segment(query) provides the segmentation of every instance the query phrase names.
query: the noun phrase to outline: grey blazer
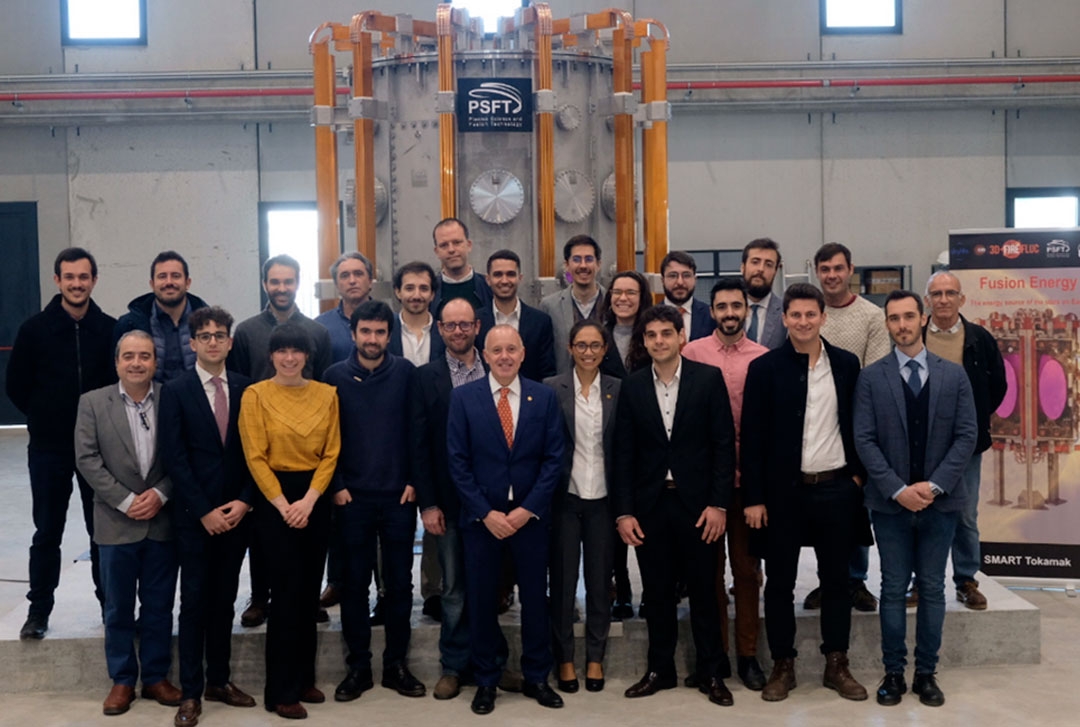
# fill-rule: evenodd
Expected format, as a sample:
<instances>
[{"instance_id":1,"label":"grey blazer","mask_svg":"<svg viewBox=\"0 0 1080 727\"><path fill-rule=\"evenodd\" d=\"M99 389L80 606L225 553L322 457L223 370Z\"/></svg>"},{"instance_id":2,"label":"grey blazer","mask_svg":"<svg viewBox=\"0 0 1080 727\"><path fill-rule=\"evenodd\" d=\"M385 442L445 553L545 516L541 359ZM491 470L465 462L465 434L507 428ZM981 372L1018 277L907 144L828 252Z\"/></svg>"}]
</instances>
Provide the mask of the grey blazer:
<instances>
[{"instance_id":1,"label":"grey blazer","mask_svg":"<svg viewBox=\"0 0 1080 727\"><path fill-rule=\"evenodd\" d=\"M167 541L172 539L172 519L168 504L151 520L134 520L118 510L118 506L132 493L137 495L154 486L170 499L172 495L172 485L161 459L156 453L146 480L140 475L135 448L123 402L116 383L83 394L80 399L75 430L75 450L77 468L94 491L94 541L100 545L114 545L135 543L144 540ZM153 382L154 405L152 415L156 418L160 403L160 384Z\"/></svg>"},{"instance_id":2,"label":"grey blazer","mask_svg":"<svg viewBox=\"0 0 1080 727\"><path fill-rule=\"evenodd\" d=\"M891 353L862 370L857 381L854 408L854 440L857 453L867 471L865 502L870 509L886 513L898 513L903 509L892 497L901 487L911 484L906 406L903 381L896 356ZM978 497L977 493L966 492L963 474L974 450L978 435L973 395L969 380L963 368L927 352L929 396L927 447L924 472L928 480L942 489L944 494L937 497L933 506L944 511L960 510L968 497Z\"/></svg>"},{"instance_id":3,"label":"grey blazer","mask_svg":"<svg viewBox=\"0 0 1080 727\"><path fill-rule=\"evenodd\" d=\"M598 381L602 405L602 426L604 459L606 477L610 483L613 473L614 422L613 417L616 409L621 382L617 378L601 374ZM572 445L575 440L575 412L576 408L573 370L569 372L546 378L542 383L554 389L563 415L565 440ZM557 498L566 492L569 482L573 460L574 446L567 446L565 450L561 485L557 493Z\"/></svg>"},{"instance_id":4,"label":"grey blazer","mask_svg":"<svg viewBox=\"0 0 1080 727\"><path fill-rule=\"evenodd\" d=\"M540 309L551 317L553 328L554 351L556 362L556 368L559 374L569 373L573 365L568 349L569 339L569 333L575 322L574 308L575 304L572 297L572 289L569 287L544 297L540 303ZM604 286L599 286L599 297L596 305L601 305L606 292Z\"/></svg>"},{"instance_id":5,"label":"grey blazer","mask_svg":"<svg viewBox=\"0 0 1080 727\"><path fill-rule=\"evenodd\" d=\"M775 349L782 345L787 336L787 332L782 320L782 296L772 293L765 314L758 342L771 350Z\"/></svg>"}]
</instances>

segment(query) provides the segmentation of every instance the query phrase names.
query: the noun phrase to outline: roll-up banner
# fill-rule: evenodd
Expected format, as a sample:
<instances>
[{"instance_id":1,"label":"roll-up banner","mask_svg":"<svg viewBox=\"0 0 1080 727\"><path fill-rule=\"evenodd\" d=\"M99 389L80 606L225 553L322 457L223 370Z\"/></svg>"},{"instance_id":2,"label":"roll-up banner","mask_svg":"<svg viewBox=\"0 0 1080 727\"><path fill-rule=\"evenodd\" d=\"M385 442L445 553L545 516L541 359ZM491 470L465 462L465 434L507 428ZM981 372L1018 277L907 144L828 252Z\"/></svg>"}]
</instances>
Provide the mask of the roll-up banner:
<instances>
[{"instance_id":1,"label":"roll-up banner","mask_svg":"<svg viewBox=\"0 0 1080 727\"><path fill-rule=\"evenodd\" d=\"M959 279L967 300L961 314L993 333L1005 362L1008 390L1004 400L991 417L992 448L982 455L979 519L983 571L987 575L1074 581L1080 578L1080 402L1080 289L1080 228L1056 229L961 230L950 232L950 269Z\"/></svg>"}]
</instances>

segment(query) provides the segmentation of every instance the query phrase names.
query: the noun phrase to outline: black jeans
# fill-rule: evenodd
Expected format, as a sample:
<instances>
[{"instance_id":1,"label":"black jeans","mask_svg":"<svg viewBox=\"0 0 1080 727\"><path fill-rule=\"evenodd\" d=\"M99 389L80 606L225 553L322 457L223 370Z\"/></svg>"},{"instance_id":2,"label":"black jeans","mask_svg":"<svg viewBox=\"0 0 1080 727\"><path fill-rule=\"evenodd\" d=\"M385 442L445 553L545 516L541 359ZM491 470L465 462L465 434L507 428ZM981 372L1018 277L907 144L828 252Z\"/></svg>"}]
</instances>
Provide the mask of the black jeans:
<instances>
[{"instance_id":1,"label":"black jeans","mask_svg":"<svg viewBox=\"0 0 1080 727\"><path fill-rule=\"evenodd\" d=\"M771 519L768 527L766 553L766 580L764 595L766 629L772 659L793 658L798 655L794 647L795 637L794 593L800 550L803 545L812 545L817 556L822 598L821 617L822 653L848 650L852 602L849 590L849 563L851 548L855 541L855 526L858 509L862 507L859 488L849 476L813 485L799 485L795 496L797 501L789 507L790 518Z\"/></svg>"}]
</instances>

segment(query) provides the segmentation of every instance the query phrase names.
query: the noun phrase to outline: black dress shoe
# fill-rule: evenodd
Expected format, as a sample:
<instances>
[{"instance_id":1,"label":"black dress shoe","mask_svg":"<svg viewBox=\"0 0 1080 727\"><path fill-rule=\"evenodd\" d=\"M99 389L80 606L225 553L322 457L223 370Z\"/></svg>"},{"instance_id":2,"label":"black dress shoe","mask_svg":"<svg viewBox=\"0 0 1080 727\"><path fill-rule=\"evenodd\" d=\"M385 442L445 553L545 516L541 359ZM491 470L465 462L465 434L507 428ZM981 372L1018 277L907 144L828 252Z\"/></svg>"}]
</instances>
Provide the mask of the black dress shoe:
<instances>
[{"instance_id":1,"label":"black dress shoe","mask_svg":"<svg viewBox=\"0 0 1080 727\"><path fill-rule=\"evenodd\" d=\"M603 677L599 678L590 678L586 677L585 682L585 689L590 692L599 692L603 691L605 684L605 680Z\"/></svg>"},{"instance_id":2,"label":"black dress shoe","mask_svg":"<svg viewBox=\"0 0 1080 727\"><path fill-rule=\"evenodd\" d=\"M579 681L576 677L569 680L557 679L557 686L558 690L567 693L578 693L580 685Z\"/></svg>"},{"instance_id":3,"label":"black dress shoe","mask_svg":"<svg viewBox=\"0 0 1080 727\"><path fill-rule=\"evenodd\" d=\"M471 705L471 709L475 714L484 715L491 713L494 710L497 688L492 686L491 687L479 686L473 699Z\"/></svg>"},{"instance_id":4,"label":"black dress shoe","mask_svg":"<svg viewBox=\"0 0 1080 727\"><path fill-rule=\"evenodd\" d=\"M397 691L400 695L410 697L421 697L425 695L426 691L425 685L415 678L404 664L399 664L391 667L385 667L381 682L383 687Z\"/></svg>"},{"instance_id":5,"label":"black dress shoe","mask_svg":"<svg viewBox=\"0 0 1080 727\"><path fill-rule=\"evenodd\" d=\"M650 696L661 690L675 688L677 685L677 679L674 675L665 677L656 672L650 671L645 674L639 681L627 689L624 694L628 698L634 698Z\"/></svg>"},{"instance_id":6,"label":"black dress shoe","mask_svg":"<svg viewBox=\"0 0 1080 727\"><path fill-rule=\"evenodd\" d=\"M370 626L378 626L385 625L385 620L384 601L382 597L378 597L375 605L369 615L369 622Z\"/></svg>"},{"instance_id":7,"label":"black dress shoe","mask_svg":"<svg viewBox=\"0 0 1080 727\"><path fill-rule=\"evenodd\" d=\"M703 683L698 687L701 692L708 695L709 701L722 706L733 706L733 697L730 691L725 685L723 680L717 677L712 677L707 683Z\"/></svg>"},{"instance_id":8,"label":"black dress shoe","mask_svg":"<svg viewBox=\"0 0 1080 727\"><path fill-rule=\"evenodd\" d=\"M631 604L627 602L618 602L613 605L611 617L613 621L622 621L626 619L630 619L634 617L634 610Z\"/></svg>"},{"instance_id":9,"label":"black dress shoe","mask_svg":"<svg viewBox=\"0 0 1080 727\"><path fill-rule=\"evenodd\" d=\"M535 699L541 706L549 708L561 708L565 705L562 699L545 681L537 683L525 683L522 690L524 695L529 698Z\"/></svg>"},{"instance_id":10,"label":"black dress shoe","mask_svg":"<svg viewBox=\"0 0 1080 727\"><path fill-rule=\"evenodd\" d=\"M907 692L907 686L903 673L886 673L876 692L876 699L879 704L885 706L895 706L901 702L902 695Z\"/></svg>"},{"instance_id":11,"label":"black dress shoe","mask_svg":"<svg viewBox=\"0 0 1080 727\"><path fill-rule=\"evenodd\" d=\"M442 618L442 610L441 595L431 596L424 600L422 610L422 614L437 622L441 622Z\"/></svg>"},{"instance_id":12,"label":"black dress shoe","mask_svg":"<svg viewBox=\"0 0 1080 727\"><path fill-rule=\"evenodd\" d=\"M319 608L316 611L315 623L329 623L330 618L328 612L325 608Z\"/></svg>"},{"instance_id":13,"label":"black dress shoe","mask_svg":"<svg viewBox=\"0 0 1080 727\"><path fill-rule=\"evenodd\" d=\"M747 689L754 691L761 691L764 687L766 683L766 678L755 656L737 656L737 672L740 679Z\"/></svg>"},{"instance_id":14,"label":"black dress shoe","mask_svg":"<svg viewBox=\"0 0 1080 727\"><path fill-rule=\"evenodd\" d=\"M691 672L685 678L684 676L683 685L687 688L692 688L692 689L700 687L701 683L696 672Z\"/></svg>"},{"instance_id":15,"label":"black dress shoe","mask_svg":"<svg viewBox=\"0 0 1080 727\"><path fill-rule=\"evenodd\" d=\"M938 707L943 705L945 701L945 696L936 681L934 674L919 674L917 673L913 679L912 688L912 692L919 695L921 703L928 706Z\"/></svg>"},{"instance_id":16,"label":"black dress shoe","mask_svg":"<svg viewBox=\"0 0 1080 727\"><path fill-rule=\"evenodd\" d=\"M374 687L371 669L351 670L345 678L336 688L334 697L335 701L342 702L352 701L360 697L363 692Z\"/></svg>"},{"instance_id":17,"label":"black dress shoe","mask_svg":"<svg viewBox=\"0 0 1080 727\"><path fill-rule=\"evenodd\" d=\"M266 621L269 610L269 603L266 601L262 601L251 599L241 616L241 626L248 628L252 628L260 626Z\"/></svg>"},{"instance_id":18,"label":"black dress shoe","mask_svg":"<svg viewBox=\"0 0 1080 727\"><path fill-rule=\"evenodd\" d=\"M21 628L20 633L20 639L25 640L31 639L35 640L39 640L43 639L48 628L48 617L42 615L30 614Z\"/></svg>"}]
</instances>

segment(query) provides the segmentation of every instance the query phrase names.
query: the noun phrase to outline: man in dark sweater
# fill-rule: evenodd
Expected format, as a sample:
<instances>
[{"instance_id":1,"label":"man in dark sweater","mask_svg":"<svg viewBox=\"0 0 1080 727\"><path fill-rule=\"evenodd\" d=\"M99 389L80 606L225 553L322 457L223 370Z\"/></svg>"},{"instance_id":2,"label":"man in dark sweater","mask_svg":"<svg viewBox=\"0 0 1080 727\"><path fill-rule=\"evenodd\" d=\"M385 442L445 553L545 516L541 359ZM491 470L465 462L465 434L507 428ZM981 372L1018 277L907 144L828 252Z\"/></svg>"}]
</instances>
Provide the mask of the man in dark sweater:
<instances>
[{"instance_id":1,"label":"man in dark sweater","mask_svg":"<svg viewBox=\"0 0 1080 727\"><path fill-rule=\"evenodd\" d=\"M75 467L73 434L80 395L117 381L110 342L116 320L103 312L90 297L97 280L97 264L91 253L81 248L68 248L60 252L54 263L54 281L59 290L43 311L24 322L17 333L6 373L6 394L15 406L26 416L29 434L28 461L35 531L30 549L29 570L29 615L19 634L22 639L42 639L46 633L61 569L61 544L72 487L72 475L78 480L86 529L90 536L92 572L97 598L102 601L97 547L93 543L93 491Z\"/></svg>"},{"instance_id":2,"label":"man in dark sweater","mask_svg":"<svg viewBox=\"0 0 1080 727\"><path fill-rule=\"evenodd\" d=\"M440 262L440 283L435 289L435 296L430 306L430 310L437 314L443 302L458 298L466 298L477 309L492 305L492 292L483 275L478 275L468 261L468 257L473 248L467 228L463 222L455 218L445 218L436 224L433 230L434 251Z\"/></svg>"},{"instance_id":3,"label":"man in dark sweater","mask_svg":"<svg viewBox=\"0 0 1080 727\"><path fill-rule=\"evenodd\" d=\"M326 369L325 382L336 387L340 403L342 447L333 483L335 504L340 508L345 559L345 582L341 608L343 635L346 642L348 674L335 691L336 701L352 701L373 686L370 644L369 587L376 556L376 541L381 545L385 611L386 644L383 654L382 685L405 696L422 697L427 690L407 669L412 599L412 550L416 519L415 495L409 475L409 399L414 367L410 362L386 351L395 315L382 301L367 301L354 310L350 320L357 354Z\"/></svg>"}]
</instances>

